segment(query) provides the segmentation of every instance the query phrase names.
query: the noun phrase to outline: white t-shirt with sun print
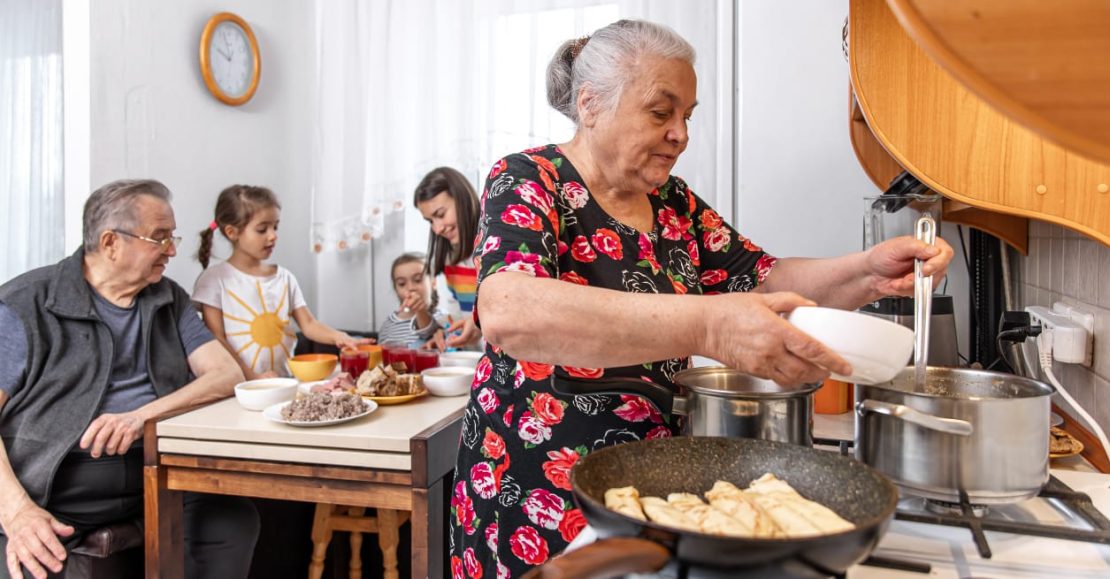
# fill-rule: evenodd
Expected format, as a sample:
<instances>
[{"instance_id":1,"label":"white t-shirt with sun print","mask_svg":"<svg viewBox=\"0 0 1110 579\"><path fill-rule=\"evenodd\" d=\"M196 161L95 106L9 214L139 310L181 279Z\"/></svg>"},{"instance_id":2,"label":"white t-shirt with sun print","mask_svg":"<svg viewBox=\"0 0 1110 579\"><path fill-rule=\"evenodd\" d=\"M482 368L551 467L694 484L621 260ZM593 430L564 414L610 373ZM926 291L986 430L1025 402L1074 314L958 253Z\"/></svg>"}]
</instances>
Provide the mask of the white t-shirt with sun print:
<instances>
[{"instance_id":1,"label":"white t-shirt with sun print","mask_svg":"<svg viewBox=\"0 0 1110 579\"><path fill-rule=\"evenodd\" d=\"M276 274L266 277L253 276L240 271L226 261L206 269L197 279L191 299L199 306L203 304L222 310L225 335L230 345L244 363L256 374L272 370L282 376L289 376L286 360L293 354L296 343L296 332L290 325L293 311L306 305L303 295L295 278L289 270L277 265Z\"/></svg>"}]
</instances>

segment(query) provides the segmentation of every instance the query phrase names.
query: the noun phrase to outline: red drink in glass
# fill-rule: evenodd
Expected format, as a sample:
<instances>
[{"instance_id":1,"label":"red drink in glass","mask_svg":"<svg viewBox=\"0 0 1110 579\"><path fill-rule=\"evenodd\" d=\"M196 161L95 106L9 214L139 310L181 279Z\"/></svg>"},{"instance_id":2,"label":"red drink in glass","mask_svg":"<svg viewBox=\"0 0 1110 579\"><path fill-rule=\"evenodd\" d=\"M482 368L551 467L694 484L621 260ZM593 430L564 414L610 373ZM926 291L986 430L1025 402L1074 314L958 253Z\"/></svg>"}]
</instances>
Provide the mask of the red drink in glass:
<instances>
[{"instance_id":1,"label":"red drink in glass","mask_svg":"<svg viewBox=\"0 0 1110 579\"><path fill-rule=\"evenodd\" d=\"M369 352L348 349L344 350L340 353L340 363L341 371L349 374L353 379L357 380L362 373L368 370L369 360Z\"/></svg>"},{"instance_id":2,"label":"red drink in glass","mask_svg":"<svg viewBox=\"0 0 1110 579\"><path fill-rule=\"evenodd\" d=\"M426 369L438 366L439 362L439 356L437 351L433 350L415 350L415 367L413 371L418 373Z\"/></svg>"}]
</instances>

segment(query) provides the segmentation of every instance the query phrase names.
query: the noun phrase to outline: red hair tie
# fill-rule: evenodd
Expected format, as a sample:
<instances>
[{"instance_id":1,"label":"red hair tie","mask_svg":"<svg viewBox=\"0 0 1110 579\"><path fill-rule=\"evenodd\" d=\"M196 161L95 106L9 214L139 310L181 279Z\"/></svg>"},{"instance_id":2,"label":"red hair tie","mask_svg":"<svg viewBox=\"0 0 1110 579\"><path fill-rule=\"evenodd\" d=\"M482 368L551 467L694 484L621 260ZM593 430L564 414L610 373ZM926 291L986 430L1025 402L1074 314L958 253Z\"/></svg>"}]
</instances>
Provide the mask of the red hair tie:
<instances>
[{"instance_id":1,"label":"red hair tie","mask_svg":"<svg viewBox=\"0 0 1110 579\"><path fill-rule=\"evenodd\" d=\"M218 229L218 225L216 221L217 220L212 220L208 227L209 229L214 231Z\"/></svg>"}]
</instances>

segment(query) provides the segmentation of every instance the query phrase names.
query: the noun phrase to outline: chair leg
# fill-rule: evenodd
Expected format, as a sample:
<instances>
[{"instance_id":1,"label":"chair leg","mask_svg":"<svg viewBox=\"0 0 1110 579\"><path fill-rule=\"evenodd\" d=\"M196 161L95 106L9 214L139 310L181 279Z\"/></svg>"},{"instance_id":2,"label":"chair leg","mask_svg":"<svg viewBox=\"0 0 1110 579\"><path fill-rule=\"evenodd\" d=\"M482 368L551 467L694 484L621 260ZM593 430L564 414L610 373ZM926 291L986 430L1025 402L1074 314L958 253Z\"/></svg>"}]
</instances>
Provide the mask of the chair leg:
<instances>
[{"instance_id":1,"label":"chair leg","mask_svg":"<svg viewBox=\"0 0 1110 579\"><path fill-rule=\"evenodd\" d=\"M308 575L309 579L320 579L323 572L327 549L333 534L329 524L330 518L335 508L333 504L317 503L315 511L311 535L313 550Z\"/></svg>"},{"instance_id":2,"label":"chair leg","mask_svg":"<svg viewBox=\"0 0 1110 579\"><path fill-rule=\"evenodd\" d=\"M379 529L378 535L379 543L383 556L383 572L384 579L398 579L397 560L397 549L399 542L399 522L398 511L387 509L378 509L377 513Z\"/></svg>"},{"instance_id":3,"label":"chair leg","mask_svg":"<svg viewBox=\"0 0 1110 579\"><path fill-rule=\"evenodd\" d=\"M361 559L362 533L354 531L350 533L351 556L349 566L349 579L362 579L362 563ZM366 509L363 507L349 507L349 515L353 517L362 517Z\"/></svg>"}]
</instances>

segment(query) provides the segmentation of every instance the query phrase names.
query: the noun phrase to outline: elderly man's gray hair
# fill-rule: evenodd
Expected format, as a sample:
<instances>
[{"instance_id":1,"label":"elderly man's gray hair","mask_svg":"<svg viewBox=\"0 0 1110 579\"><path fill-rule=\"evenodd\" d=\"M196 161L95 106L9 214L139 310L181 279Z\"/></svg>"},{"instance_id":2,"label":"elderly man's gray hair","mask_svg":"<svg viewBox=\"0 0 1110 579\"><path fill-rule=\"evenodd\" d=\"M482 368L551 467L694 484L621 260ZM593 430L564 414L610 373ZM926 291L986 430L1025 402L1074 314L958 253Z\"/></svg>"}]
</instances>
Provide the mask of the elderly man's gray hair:
<instances>
[{"instance_id":1,"label":"elderly man's gray hair","mask_svg":"<svg viewBox=\"0 0 1110 579\"><path fill-rule=\"evenodd\" d=\"M589 84L597 97L598 112L612 110L617 104L623 88L631 78L637 60L646 56L681 59L693 66L696 56L694 48L676 32L667 26L641 20L620 20L600 29L590 36L566 41L557 50L547 69L547 93L549 104L574 122L578 124L577 97L583 86Z\"/></svg>"},{"instance_id":2,"label":"elderly man's gray hair","mask_svg":"<svg viewBox=\"0 0 1110 579\"><path fill-rule=\"evenodd\" d=\"M86 253L94 253L99 249L99 237L104 231L116 229L131 231L138 226L138 218L134 210L134 200L141 195L148 195L170 203L172 196L170 190L158 180L145 179L141 180L119 180L106 184L95 191L85 203L83 213L83 245Z\"/></svg>"}]
</instances>

